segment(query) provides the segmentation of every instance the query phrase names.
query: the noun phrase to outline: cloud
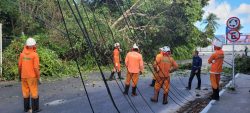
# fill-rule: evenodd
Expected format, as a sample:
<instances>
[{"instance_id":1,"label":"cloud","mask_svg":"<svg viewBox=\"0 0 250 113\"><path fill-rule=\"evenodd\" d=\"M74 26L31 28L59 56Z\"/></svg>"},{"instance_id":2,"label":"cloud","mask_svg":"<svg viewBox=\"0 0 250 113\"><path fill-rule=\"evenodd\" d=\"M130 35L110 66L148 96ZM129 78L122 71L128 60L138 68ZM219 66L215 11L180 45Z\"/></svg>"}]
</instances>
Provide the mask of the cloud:
<instances>
[{"instance_id":1,"label":"cloud","mask_svg":"<svg viewBox=\"0 0 250 113\"><path fill-rule=\"evenodd\" d=\"M231 16L229 12L230 12L231 8L230 4L229 4L226 2L220 3L220 4L218 3L214 0L210 0L209 3L210 4L203 9L205 12L203 16L203 20L204 19L211 13L214 13L219 19L219 24L225 24L225 23L228 17L229 18Z\"/></svg>"},{"instance_id":2,"label":"cloud","mask_svg":"<svg viewBox=\"0 0 250 113\"><path fill-rule=\"evenodd\" d=\"M250 14L250 4L246 4L245 3L241 4L237 9L235 9L234 13L239 14Z\"/></svg>"},{"instance_id":3,"label":"cloud","mask_svg":"<svg viewBox=\"0 0 250 113\"><path fill-rule=\"evenodd\" d=\"M227 19L233 16L239 17L241 19L241 23L244 24L250 24L250 4L243 3L238 6L237 8L233 9L232 8L232 7L228 2L224 1L220 3L218 1L214 0L210 0L209 3L210 4L203 9L205 12L203 16L203 20L204 19L211 13L213 13L219 18L218 23L221 25L225 25Z\"/></svg>"}]
</instances>

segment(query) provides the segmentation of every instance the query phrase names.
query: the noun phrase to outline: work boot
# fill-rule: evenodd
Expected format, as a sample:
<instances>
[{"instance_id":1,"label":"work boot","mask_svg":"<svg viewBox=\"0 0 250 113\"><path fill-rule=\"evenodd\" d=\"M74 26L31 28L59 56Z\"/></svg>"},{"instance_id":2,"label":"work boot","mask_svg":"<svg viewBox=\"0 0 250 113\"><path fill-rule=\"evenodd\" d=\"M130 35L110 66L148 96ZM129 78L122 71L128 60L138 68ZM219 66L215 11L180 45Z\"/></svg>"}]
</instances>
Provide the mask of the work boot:
<instances>
[{"instance_id":1,"label":"work boot","mask_svg":"<svg viewBox=\"0 0 250 113\"><path fill-rule=\"evenodd\" d=\"M215 89L216 94L215 92L215 98L214 99L218 101L219 101L220 98L219 93L219 88Z\"/></svg>"},{"instance_id":2,"label":"work boot","mask_svg":"<svg viewBox=\"0 0 250 113\"><path fill-rule=\"evenodd\" d=\"M168 104L168 93L167 93L163 95L163 104L162 102L163 105Z\"/></svg>"},{"instance_id":3,"label":"work boot","mask_svg":"<svg viewBox=\"0 0 250 113\"><path fill-rule=\"evenodd\" d=\"M121 72L118 72L118 76L120 80L121 80L125 79L121 76Z\"/></svg>"},{"instance_id":4,"label":"work boot","mask_svg":"<svg viewBox=\"0 0 250 113\"><path fill-rule=\"evenodd\" d=\"M153 79L151 84L149 85L152 87L154 87L156 81L157 80Z\"/></svg>"},{"instance_id":5,"label":"work boot","mask_svg":"<svg viewBox=\"0 0 250 113\"><path fill-rule=\"evenodd\" d=\"M30 97L26 98L24 98L24 112L28 112L30 108Z\"/></svg>"},{"instance_id":6,"label":"work boot","mask_svg":"<svg viewBox=\"0 0 250 113\"><path fill-rule=\"evenodd\" d=\"M114 76L115 72L111 72L111 74L109 78L109 82L110 81L114 80Z\"/></svg>"},{"instance_id":7,"label":"work boot","mask_svg":"<svg viewBox=\"0 0 250 113\"><path fill-rule=\"evenodd\" d=\"M186 90L191 90L191 87L186 87Z\"/></svg>"},{"instance_id":8,"label":"work boot","mask_svg":"<svg viewBox=\"0 0 250 113\"><path fill-rule=\"evenodd\" d=\"M39 109L39 97L36 99L32 99L32 113L36 113L41 111L41 109Z\"/></svg>"},{"instance_id":9,"label":"work boot","mask_svg":"<svg viewBox=\"0 0 250 113\"><path fill-rule=\"evenodd\" d=\"M199 87L194 88L197 90L201 90L201 88Z\"/></svg>"},{"instance_id":10,"label":"work boot","mask_svg":"<svg viewBox=\"0 0 250 113\"><path fill-rule=\"evenodd\" d=\"M125 85L125 89L123 93L124 95L128 95L129 85Z\"/></svg>"},{"instance_id":11,"label":"work boot","mask_svg":"<svg viewBox=\"0 0 250 113\"><path fill-rule=\"evenodd\" d=\"M137 96L136 90L136 86L134 87L132 87L132 96Z\"/></svg>"},{"instance_id":12,"label":"work boot","mask_svg":"<svg viewBox=\"0 0 250 113\"><path fill-rule=\"evenodd\" d=\"M191 82L188 82L188 86L186 88L187 90L191 90Z\"/></svg>"},{"instance_id":13,"label":"work boot","mask_svg":"<svg viewBox=\"0 0 250 113\"><path fill-rule=\"evenodd\" d=\"M215 94L216 92L214 88L212 88L213 92L211 96L210 97L211 100L215 100Z\"/></svg>"},{"instance_id":14,"label":"work boot","mask_svg":"<svg viewBox=\"0 0 250 113\"><path fill-rule=\"evenodd\" d=\"M154 90L156 91L154 91L154 95L155 96L151 97L151 101L154 102L158 102L159 91Z\"/></svg>"}]
</instances>

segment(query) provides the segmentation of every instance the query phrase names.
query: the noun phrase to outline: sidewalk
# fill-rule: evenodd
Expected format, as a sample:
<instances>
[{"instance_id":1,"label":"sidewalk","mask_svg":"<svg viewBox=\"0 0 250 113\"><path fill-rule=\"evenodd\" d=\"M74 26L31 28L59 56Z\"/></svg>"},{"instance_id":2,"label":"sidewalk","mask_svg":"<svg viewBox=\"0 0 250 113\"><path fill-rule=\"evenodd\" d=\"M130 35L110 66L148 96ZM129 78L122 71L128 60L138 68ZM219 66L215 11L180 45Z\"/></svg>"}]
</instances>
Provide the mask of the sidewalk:
<instances>
[{"instance_id":1,"label":"sidewalk","mask_svg":"<svg viewBox=\"0 0 250 113\"><path fill-rule=\"evenodd\" d=\"M220 99L220 101L216 101L208 111L208 113L250 113L250 91L249 93L250 87L250 75L248 75L240 74L236 79L236 91L234 92L226 90L222 95Z\"/></svg>"}]
</instances>

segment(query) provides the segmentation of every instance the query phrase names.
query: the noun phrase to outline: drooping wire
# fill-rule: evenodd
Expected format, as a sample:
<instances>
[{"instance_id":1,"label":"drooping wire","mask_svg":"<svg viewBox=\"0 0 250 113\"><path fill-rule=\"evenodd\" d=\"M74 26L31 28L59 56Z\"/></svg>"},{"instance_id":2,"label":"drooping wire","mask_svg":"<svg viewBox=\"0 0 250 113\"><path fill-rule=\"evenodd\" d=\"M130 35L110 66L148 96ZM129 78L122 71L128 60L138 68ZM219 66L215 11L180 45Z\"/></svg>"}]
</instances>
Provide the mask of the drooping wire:
<instances>
[{"instance_id":1,"label":"drooping wire","mask_svg":"<svg viewBox=\"0 0 250 113\"><path fill-rule=\"evenodd\" d=\"M97 40L97 35L94 30L94 28L89 18L89 16L83 3L82 5L83 9L89 23L92 30L92 32L96 38ZM99 31L100 36L104 42L105 49L106 47L107 49L106 41L105 41L103 36L104 36L100 29L100 27L95 17L95 15L93 11L91 9L92 14L94 18L95 23L96 21L98 31ZM125 97L127 96L124 96L126 100L130 106L134 111L136 113L136 112L139 113L133 102L129 96L129 100ZM118 85L119 88L121 92L122 92L122 91L121 87L117 81L118 80L115 80L117 85ZM109 65L109 67L112 72L112 69ZM111 55L109 58L112 60ZM122 80L120 79L119 79L120 81ZM124 87L124 86L122 83L123 87ZM129 101L130 99L130 103Z\"/></svg>"},{"instance_id":2,"label":"drooping wire","mask_svg":"<svg viewBox=\"0 0 250 113\"><path fill-rule=\"evenodd\" d=\"M86 32L86 27L82 19L82 16L81 16L77 5L75 1L73 0L75 8L77 12L81 22L83 26L83 28L81 25L78 19L75 14L75 12L74 12L72 7L71 6L70 2L67 0L66 1L76 21L84 36L85 40L86 41L88 45L91 50L92 55L95 59L95 61L98 67L100 72L106 88L109 96L111 100L113 105L118 113L120 113L120 112L114 100L109 87L107 83L104 75L97 58L96 54L94 50L94 48L90 39L87 30Z\"/></svg>"},{"instance_id":3,"label":"drooping wire","mask_svg":"<svg viewBox=\"0 0 250 113\"><path fill-rule=\"evenodd\" d=\"M124 14L122 13L122 15L123 15L126 25L127 25L130 32L133 36L134 37L138 37L136 38L140 37L135 33L131 33L133 32L131 31L129 26L129 22L132 23L128 17L128 21L126 18ZM116 2L117 6L120 11L123 12L122 8L120 7L118 2L115 0L114 1ZM177 97L173 92L172 94L177 98ZM148 63L146 61L146 64L150 67ZM147 54L146 51L143 51L143 52ZM133 31L134 29L134 27L132 26ZM152 73L154 72L152 71L151 71ZM172 91L170 90L169 90L170 92ZM154 74L153 73L153 75L154 75ZM157 80L157 82L158 82L158 81ZM177 91L177 93L178 93L178 92ZM170 96L170 95L169 94L169 96ZM176 102L176 104L177 104L177 103Z\"/></svg>"},{"instance_id":4,"label":"drooping wire","mask_svg":"<svg viewBox=\"0 0 250 113\"><path fill-rule=\"evenodd\" d=\"M126 20L126 18L125 15L122 13L123 16L127 26L128 26L128 28L131 28L129 27L129 22L131 23L130 19ZM114 0L116 3L117 4L118 8L121 12L124 12L121 7L119 6L118 2L116 0ZM174 97L175 96L181 102L184 103L171 90L169 90L171 94L172 93ZM129 30L130 32L133 35L134 39L136 37L138 38L139 36L138 35L131 32L131 30ZM178 103L176 103L174 99L170 97L177 105L180 105ZM146 62L147 65L149 66L150 69L150 67L149 64ZM153 74L154 75L153 71L151 71ZM132 25L132 29L134 30ZM157 83L158 81L156 81ZM139 90L138 92L140 92ZM167 95L170 96L170 95ZM129 21L129 22L128 21ZM145 52L145 51L144 51Z\"/></svg>"},{"instance_id":5,"label":"drooping wire","mask_svg":"<svg viewBox=\"0 0 250 113\"><path fill-rule=\"evenodd\" d=\"M75 50L74 50L72 42L70 38L68 29L64 18L62 10L60 4L61 3L57 0L57 2L60 12L62 16L63 23L65 28L66 34L66 36L70 44L70 46L72 50L74 55L76 55ZM84 90L86 94L89 104L93 113L95 113L91 102L89 97L88 92L85 85L82 75L82 73L81 73L79 64L77 58L74 57L74 59L76 63L77 67L81 80L84 87Z\"/></svg>"}]
</instances>

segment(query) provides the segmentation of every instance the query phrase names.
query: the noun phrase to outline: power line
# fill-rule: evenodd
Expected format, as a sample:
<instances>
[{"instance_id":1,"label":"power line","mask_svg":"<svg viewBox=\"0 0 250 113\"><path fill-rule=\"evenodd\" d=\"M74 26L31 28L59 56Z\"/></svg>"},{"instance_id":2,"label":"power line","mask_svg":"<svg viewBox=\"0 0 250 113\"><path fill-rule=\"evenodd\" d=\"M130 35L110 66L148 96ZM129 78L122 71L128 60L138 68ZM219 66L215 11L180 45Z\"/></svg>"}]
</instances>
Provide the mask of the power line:
<instances>
[{"instance_id":1,"label":"power line","mask_svg":"<svg viewBox=\"0 0 250 113\"><path fill-rule=\"evenodd\" d=\"M97 59L96 52L95 54L94 48L90 39L89 38L88 32L86 31L86 27L82 19L82 16L81 16L77 5L75 1L73 0L74 4L75 7L79 17L80 17L81 22L83 26L83 27L81 26L79 21L76 16L71 6L69 1L67 0L66 1L77 23L83 34L88 45L91 50L92 56L94 56L96 63L102 76L103 82L104 80L105 86L106 88L108 93L113 105L118 113L120 113L120 112L114 100L108 85L105 79L105 77L101 68L100 69L100 65Z\"/></svg>"}]
</instances>

